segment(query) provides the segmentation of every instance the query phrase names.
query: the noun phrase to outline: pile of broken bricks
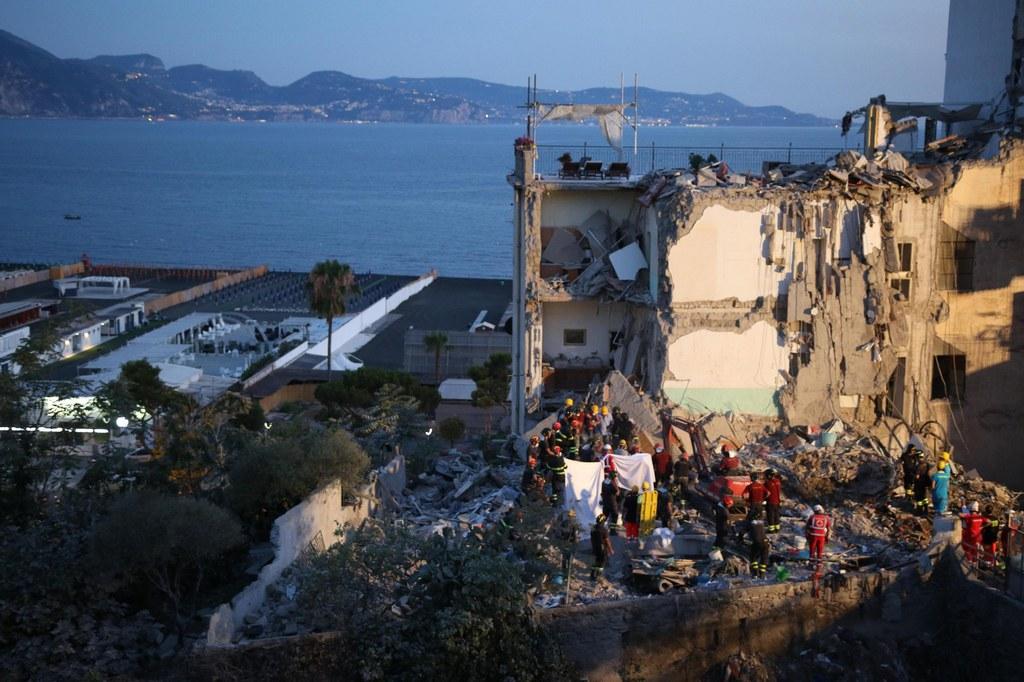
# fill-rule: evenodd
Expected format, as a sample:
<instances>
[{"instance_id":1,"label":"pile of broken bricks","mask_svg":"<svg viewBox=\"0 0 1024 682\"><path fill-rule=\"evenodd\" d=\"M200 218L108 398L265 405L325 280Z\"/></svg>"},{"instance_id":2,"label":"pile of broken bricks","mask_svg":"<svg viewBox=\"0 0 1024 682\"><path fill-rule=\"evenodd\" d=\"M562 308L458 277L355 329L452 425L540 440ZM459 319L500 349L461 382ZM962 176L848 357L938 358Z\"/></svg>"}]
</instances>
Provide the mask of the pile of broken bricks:
<instances>
[{"instance_id":1,"label":"pile of broken bricks","mask_svg":"<svg viewBox=\"0 0 1024 682\"><path fill-rule=\"evenodd\" d=\"M434 460L429 471L422 473L411 481L402 502L402 517L405 523L416 527L422 536L442 535L449 530L459 536L473 528L494 525L513 507L520 495L518 484L521 468L516 465L488 465L480 451L464 453L454 449Z\"/></svg>"}]
</instances>

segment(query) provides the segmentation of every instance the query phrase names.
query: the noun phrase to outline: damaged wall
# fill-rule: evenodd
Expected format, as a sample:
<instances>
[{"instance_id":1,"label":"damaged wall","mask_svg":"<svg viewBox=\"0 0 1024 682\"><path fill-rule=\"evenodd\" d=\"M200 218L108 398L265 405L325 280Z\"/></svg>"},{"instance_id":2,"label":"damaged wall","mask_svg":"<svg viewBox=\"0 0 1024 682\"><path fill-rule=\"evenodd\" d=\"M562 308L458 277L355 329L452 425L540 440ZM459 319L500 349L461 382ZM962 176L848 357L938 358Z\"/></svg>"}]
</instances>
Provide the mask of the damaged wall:
<instances>
[{"instance_id":1,"label":"damaged wall","mask_svg":"<svg viewBox=\"0 0 1024 682\"><path fill-rule=\"evenodd\" d=\"M543 354L545 361L551 362L560 357L576 364L592 359L606 365L609 359L611 335L621 328L625 314L626 305L622 303L604 303L597 301L576 301L564 303L542 303L543 325ZM569 337L573 335L571 330L583 330L583 344L568 343L579 339L567 338L566 330L570 330Z\"/></svg>"},{"instance_id":2,"label":"damaged wall","mask_svg":"<svg viewBox=\"0 0 1024 682\"><path fill-rule=\"evenodd\" d=\"M674 340L668 347L668 370L674 379L664 381L663 390L668 399L695 412L726 411L774 416L779 414L778 392L785 382L782 374L789 366L789 350L774 325L760 320L741 333L702 329L688 333Z\"/></svg>"}]
</instances>

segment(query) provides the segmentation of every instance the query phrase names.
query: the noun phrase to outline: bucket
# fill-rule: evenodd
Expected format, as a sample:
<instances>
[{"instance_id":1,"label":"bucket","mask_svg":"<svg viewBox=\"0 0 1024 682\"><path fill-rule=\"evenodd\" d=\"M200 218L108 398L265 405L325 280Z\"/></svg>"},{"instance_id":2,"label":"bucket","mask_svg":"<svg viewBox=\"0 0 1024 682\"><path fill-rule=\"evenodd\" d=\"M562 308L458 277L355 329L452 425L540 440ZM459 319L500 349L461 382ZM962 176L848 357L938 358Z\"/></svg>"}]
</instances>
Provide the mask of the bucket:
<instances>
[{"instance_id":1,"label":"bucket","mask_svg":"<svg viewBox=\"0 0 1024 682\"><path fill-rule=\"evenodd\" d=\"M826 431L821 433L819 440L821 446L826 447L834 446L837 442L838 438L838 434L831 432Z\"/></svg>"}]
</instances>

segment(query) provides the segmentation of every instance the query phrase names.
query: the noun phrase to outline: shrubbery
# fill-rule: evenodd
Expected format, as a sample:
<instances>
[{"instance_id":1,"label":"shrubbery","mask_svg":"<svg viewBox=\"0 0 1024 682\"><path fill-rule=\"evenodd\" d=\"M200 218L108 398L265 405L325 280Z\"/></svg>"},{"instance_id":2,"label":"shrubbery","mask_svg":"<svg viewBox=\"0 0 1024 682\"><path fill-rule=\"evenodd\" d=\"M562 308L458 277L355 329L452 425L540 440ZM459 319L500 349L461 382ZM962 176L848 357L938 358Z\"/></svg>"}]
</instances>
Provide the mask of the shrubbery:
<instances>
[{"instance_id":1,"label":"shrubbery","mask_svg":"<svg viewBox=\"0 0 1024 682\"><path fill-rule=\"evenodd\" d=\"M285 427L268 439L255 442L247 449L237 455L229 473L228 504L249 526L259 533L266 533L275 518L300 502L319 486L338 478L343 486L351 487L361 482L370 464L368 456L347 432L335 429L311 432L308 426L294 426L290 428Z\"/></svg>"},{"instance_id":2,"label":"shrubbery","mask_svg":"<svg viewBox=\"0 0 1024 682\"><path fill-rule=\"evenodd\" d=\"M384 386L389 384L399 387L404 394L414 397L419 403L420 410L425 413L432 413L440 401L440 396L435 388L421 385L411 374L399 371L364 367L357 370L344 373L337 379L318 386L315 393L316 399L326 407L330 416L337 417L342 416L347 409L372 407L377 393Z\"/></svg>"}]
</instances>

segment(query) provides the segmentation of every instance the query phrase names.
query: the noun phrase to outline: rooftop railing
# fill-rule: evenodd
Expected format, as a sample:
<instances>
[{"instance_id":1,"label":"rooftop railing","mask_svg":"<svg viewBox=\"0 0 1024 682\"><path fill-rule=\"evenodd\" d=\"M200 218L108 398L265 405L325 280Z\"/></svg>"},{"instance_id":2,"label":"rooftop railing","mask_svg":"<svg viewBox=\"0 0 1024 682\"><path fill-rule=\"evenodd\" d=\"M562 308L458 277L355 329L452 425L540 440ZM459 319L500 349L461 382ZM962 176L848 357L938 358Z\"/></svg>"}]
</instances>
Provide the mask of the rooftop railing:
<instances>
[{"instance_id":1,"label":"rooftop railing","mask_svg":"<svg viewBox=\"0 0 1024 682\"><path fill-rule=\"evenodd\" d=\"M632 148L624 148L621 154L612 147L589 145L537 145L536 173L548 178L557 178L562 166L558 158L567 152L575 162L584 157L593 162L602 162L602 167L607 168L610 163L619 161L629 163L631 175L642 175L657 169L690 169L690 156L695 153L706 159L712 155L719 161L725 160L732 172L743 173L761 173L764 162L778 162L794 164L825 163L845 148L841 147L796 147L791 144L783 147L704 146L657 146L653 143L647 146L639 147L635 155Z\"/></svg>"}]
</instances>

